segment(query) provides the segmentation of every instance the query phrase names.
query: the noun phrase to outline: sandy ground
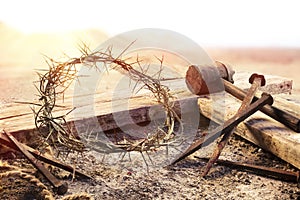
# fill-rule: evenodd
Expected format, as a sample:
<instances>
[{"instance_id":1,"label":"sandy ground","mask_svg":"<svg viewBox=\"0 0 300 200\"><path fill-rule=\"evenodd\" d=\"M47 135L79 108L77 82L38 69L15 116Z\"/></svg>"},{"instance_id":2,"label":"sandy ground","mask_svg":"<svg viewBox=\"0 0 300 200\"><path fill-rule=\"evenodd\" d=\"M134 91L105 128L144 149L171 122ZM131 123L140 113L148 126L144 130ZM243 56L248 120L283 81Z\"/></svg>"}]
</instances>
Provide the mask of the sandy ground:
<instances>
[{"instance_id":1,"label":"sandy ground","mask_svg":"<svg viewBox=\"0 0 300 200\"><path fill-rule=\"evenodd\" d=\"M300 71L300 49L269 48L208 48L204 48L208 54L213 60L217 60L226 63L231 64L233 68L237 71L242 71L255 72L259 73L266 74L276 75L289 78L293 81L293 92L297 94L300 93L300 80L298 74Z\"/></svg>"},{"instance_id":2,"label":"sandy ground","mask_svg":"<svg viewBox=\"0 0 300 200\"><path fill-rule=\"evenodd\" d=\"M69 190L67 194L72 194L80 192L86 192L92 195L96 199L250 199L300 199L300 192L296 183L292 183L256 175L251 173L216 165L205 179L199 177L201 169L206 163L198 160L193 156L202 154L204 152L199 152L179 163L169 168L163 168L149 172L148 174L145 170L124 168L117 166L112 166L104 164L91 151L80 156L76 164L77 168L92 176L94 180L85 182L79 180L71 181L69 177L64 179L69 183ZM207 48L206 50L211 58L231 64L236 71L251 71L284 76L294 80L294 92L297 94L300 90L300 79L297 78L300 68L300 49L227 49ZM30 67L26 68L0 65L0 98L1 106L13 101L25 101L34 99L35 90L32 84L36 77ZM290 170L295 170L292 166L239 137L233 136L222 154L222 158L238 161ZM16 194L8 193L14 189L9 187L9 180L1 179L0 195L4 198L17 199L25 193ZM22 160L11 160L8 162L19 166L27 162ZM75 155L71 155L67 162L71 162ZM61 200L62 196L57 195L56 198Z\"/></svg>"},{"instance_id":3,"label":"sandy ground","mask_svg":"<svg viewBox=\"0 0 300 200\"><path fill-rule=\"evenodd\" d=\"M93 180L72 180L72 175L63 173L53 173L58 177L62 178L69 186L68 192L64 195L55 195L55 199L61 199L67 195L72 195L82 193L86 193L95 199L183 199L245 199L249 200L256 199L299 199L300 193L297 184L253 174L245 171L217 165L214 166L206 178L200 178L201 169L206 163L193 157L203 155L203 149L188 158L171 167L152 170L148 173L140 168L122 168L120 164L116 165L111 165L103 164L100 160L96 158L97 153L91 152L85 154L81 156L69 155L67 162L73 164L76 159L76 167L80 170L93 177ZM291 166L259 148L236 136L233 136L223 152L221 158L231 160L278 168L288 170L294 170ZM31 198L35 196L38 200L39 194L38 188L34 189L34 184L30 184L20 178L16 177L13 182L6 178L0 180L1 184L0 193L4 199L27 199L22 197L31 193ZM10 164L24 168L32 168L25 159L15 159L9 160ZM39 175L38 178L50 188L49 184Z\"/></svg>"}]
</instances>

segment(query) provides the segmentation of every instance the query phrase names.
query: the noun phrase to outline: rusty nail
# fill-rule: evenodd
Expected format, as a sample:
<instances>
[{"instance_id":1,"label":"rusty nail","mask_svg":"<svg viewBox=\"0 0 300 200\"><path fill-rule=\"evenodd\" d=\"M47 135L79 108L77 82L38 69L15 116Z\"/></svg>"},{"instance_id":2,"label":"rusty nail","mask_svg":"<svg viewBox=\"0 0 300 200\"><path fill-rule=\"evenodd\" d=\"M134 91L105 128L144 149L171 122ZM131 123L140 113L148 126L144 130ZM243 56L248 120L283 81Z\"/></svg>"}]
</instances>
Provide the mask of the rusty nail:
<instances>
[{"instance_id":1,"label":"rusty nail","mask_svg":"<svg viewBox=\"0 0 300 200\"><path fill-rule=\"evenodd\" d=\"M260 111L288 127L294 131L296 132L300 132L300 119L297 117L287 112L276 107L274 106L266 105L260 109ZM223 80L223 82L226 92L227 92L237 98L237 99L242 100L246 97L247 93L243 90L237 87L231 83L225 80ZM259 98L255 97L254 96L254 101L255 101Z\"/></svg>"},{"instance_id":2,"label":"rusty nail","mask_svg":"<svg viewBox=\"0 0 300 200\"><path fill-rule=\"evenodd\" d=\"M40 171L43 175L51 184L54 188L54 190L58 193L56 194L62 195L66 193L68 189L68 186L66 182L62 182L59 180L46 169L43 164L39 161L28 151L16 140L16 138L8 132L4 131L4 132L6 135L22 154L31 162L34 167Z\"/></svg>"},{"instance_id":3,"label":"rusty nail","mask_svg":"<svg viewBox=\"0 0 300 200\"><path fill-rule=\"evenodd\" d=\"M226 166L247 171L250 171L257 174L269 177L277 178L277 179L295 182L298 183L299 179L299 171L296 172L283 170L279 169L261 166L244 163L238 162L234 162L226 160L222 160L220 159L215 162L217 163ZM194 156L195 158L200 159L206 161L210 159L208 158L201 158L197 156Z\"/></svg>"},{"instance_id":4,"label":"rusty nail","mask_svg":"<svg viewBox=\"0 0 300 200\"><path fill-rule=\"evenodd\" d=\"M251 83L252 84L246 96L243 100L241 105L236 114L238 115L239 114L246 110L250 105L253 99L258 88L266 83L265 79L263 75L259 75L255 73L254 72L249 79L249 83ZM212 155L202 173L203 177L207 175L214 163L216 162L220 155L223 149L227 143L230 137L233 133L235 129L235 125L233 128L224 133L224 134L221 140L217 145Z\"/></svg>"},{"instance_id":5,"label":"rusty nail","mask_svg":"<svg viewBox=\"0 0 300 200\"><path fill-rule=\"evenodd\" d=\"M263 93L261 97L256 101L250 105L247 109L242 112L238 114L237 114L225 122L223 126L220 126L215 129L209 134L204 137L201 138L196 141L184 152L177 158L173 161L172 160L171 165L176 163L195 152L196 151L201 148L211 143L222 134L226 133L227 132L240 123L267 104L271 105L273 103L273 99L272 96L266 93Z\"/></svg>"}]
</instances>

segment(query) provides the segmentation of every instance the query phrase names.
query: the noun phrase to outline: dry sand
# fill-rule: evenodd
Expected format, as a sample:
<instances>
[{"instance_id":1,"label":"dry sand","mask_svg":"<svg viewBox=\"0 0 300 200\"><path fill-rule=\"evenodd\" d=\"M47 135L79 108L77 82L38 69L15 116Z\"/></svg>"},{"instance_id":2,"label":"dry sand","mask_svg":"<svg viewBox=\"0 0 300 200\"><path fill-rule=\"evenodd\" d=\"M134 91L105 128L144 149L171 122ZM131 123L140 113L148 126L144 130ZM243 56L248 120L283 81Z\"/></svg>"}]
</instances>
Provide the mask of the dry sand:
<instances>
[{"instance_id":1,"label":"dry sand","mask_svg":"<svg viewBox=\"0 0 300 200\"><path fill-rule=\"evenodd\" d=\"M200 169L205 163L191 157L168 169L162 169L154 171L149 174L135 169L125 169L118 166L109 166L101 164L91 153L87 153L80 158L77 167L92 176L96 180L88 182L66 180L69 184L69 194L81 192L88 192L96 199L300 199L300 192L296 183L288 183L280 180L276 180L220 166L215 166L209 176L205 179L199 178L199 173ZM296 94L300 92L300 79L298 78L300 62L300 49L242 48L243 49L222 48L207 48L206 50L212 59L231 64L236 71L245 71L258 72L283 76L294 80L294 89ZM33 71L33 67L28 66L28 62L16 65L6 59L4 64L0 62L0 108L13 101L32 101L35 97L35 90L32 83L37 78ZM266 166L270 166L284 169L295 170L292 166L279 159L256 146L234 135L226 147L223 154L223 158L253 163ZM1 180L0 194L5 198L13 199L14 194L10 194L9 181ZM22 160L9 161L18 165L27 161ZM17 55L11 59L18 60ZM55 196L59 199L63 196ZM14 195L18 198L18 193Z\"/></svg>"},{"instance_id":2,"label":"dry sand","mask_svg":"<svg viewBox=\"0 0 300 200\"><path fill-rule=\"evenodd\" d=\"M293 91L296 93L300 93L300 79L298 75L300 72L300 49L276 48L206 48L207 52L212 59L220 61L226 63L231 64L236 71L258 72L263 74L267 74L276 75L289 78L293 81Z\"/></svg>"}]
</instances>

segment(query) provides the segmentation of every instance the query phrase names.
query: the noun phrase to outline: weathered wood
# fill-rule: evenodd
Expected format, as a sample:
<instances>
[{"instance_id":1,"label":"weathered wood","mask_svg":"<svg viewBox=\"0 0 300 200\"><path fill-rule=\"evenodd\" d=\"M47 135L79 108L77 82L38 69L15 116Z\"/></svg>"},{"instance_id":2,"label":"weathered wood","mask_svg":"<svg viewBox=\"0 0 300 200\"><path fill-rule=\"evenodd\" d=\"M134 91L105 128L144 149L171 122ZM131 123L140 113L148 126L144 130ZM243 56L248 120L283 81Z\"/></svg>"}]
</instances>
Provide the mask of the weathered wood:
<instances>
[{"instance_id":1,"label":"weathered wood","mask_svg":"<svg viewBox=\"0 0 300 200\"><path fill-rule=\"evenodd\" d=\"M96 119L98 123L97 126L101 127L101 131L105 131L128 125L132 123L136 124L145 122L150 120L150 116L155 110L160 109L154 99L154 98L149 92L127 97L128 90L123 88L127 86L125 84L123 87L114 91L118 96L113 98L109 95L112 91L114 86L109 86L112 88L101 88L92 94L89 93L81 95L75 94L75 96L71 93L64 97L64 101L60 100L57 103L63 105L55 109L52 116L58 116L63 115L70 111L74 106L73 102L77 100L76 108L74 112L67 116L67 120L72 129L76 131L77 128L86 127L87 123L96 121L88 121ZM34 115L30 107L38 107L32 105L16 103L4 105L0 117L0 127L12 133L18 140L27 144L29 138L37 133L34 124ZM163 84L169 85L174 89L170 92L175 96L174 101L181 104L192 99L199 98L189 92L185 85L184 78L179 79L164 81ZM115 122L114 117L119 116L118 124ZM93 101L90 101L91 97Z\"/></svg>"},{"instance_id":2,"label":"weathered wood","mask_svg":"<svg viewBox=\"0 0 300 200\"><path fill-rule=\"evenodd\" d=\"M150 107L152 107L156 104L151 95L146 93L134 96L128 99L122 88L113 92L118 93L118 96L112 100L110 95L112 87L108 88L101 88L92 94L89 93L75 96L71 93L65 96L64 103L61 99L58 103L63 105L63 107L58 107L53 114L56 116L64 115L73 108L73 102L75 98L79 103L74 112L67 116L67 120L75 130L74 123L80 124L84 127L88 120L96 117L97 120L103 131L113 129L119 126L121 124L116 124L113 118L113 114L118 114L121 116L130 110L130 119L124 117L121 123L123 126L130 125L130 123L141 123L149 120L149 113ZM12 133L21 142L28 143L28 138L37 133L34 125L34 117L29 105L25 104L11 103L12 104L7 104L2 107L0 117L0 127ZM163 82L167 85L171 85L173 89L172 92L180 101L187 101L196 97L187 90L184 78ZM267 84L278 85L288 82L291 90L292 80L284 79L277 77L272 79L272 81L267 79ZM237 73L235 76L235 84L240 87L247 78L244 73ZM85 99L93 97L92 105ZM91 107L95 112L90 112Z\"/></svg>"},{"instance_id":3,"label":"weathered wood","mask_svg":"<svg viewBox=\"0 0 300 200\"><path fill-rule=\"evenodd\" d=\"M238 135L253 143L270 152L291 164L300 169L300 134L293 131L282 124L276 121L271 118L260 112L257 112L242 123L238 126L235 132ZM212 115L210 109L208 109L212 102L209 97L199 99L200 111L203 115L209 118L218 123L221 123L229 118L235 114L241 102L230 95L229 94L225 94L225 101L218 105L217 106L224 111L225 114L220 113L216 112ZM285 110L289 111L293 110L293 114L294 114L300 117L300 103L291 102L287 101L282 98L276 98L276 95L274 105L279 108ZM223 94L221 98L224 98ZM286 96L291 99L292 95L291 97ZM222 95L218 94L213 94L216 95Z\"/></svg>"},{"instance_id":4,"label":"weathered wood","mask_svg":"<svg viewBox=\"0 0 300 200\"><path fill-rule=\"evenodd\" d=\"M263 113L271 117L277 121L292 129L294 131L299 133L300 131L300 119L294 115L290 112L287 112L274 106L266 105L259 110L263 112ZM225 87L225 91L240 100L245 100L243 99L247 97L247 92L243 90L224 80L223 81ZM253 100L257 102L258 97L255 96Z\"/></svg>"},{"instance_id":5,"label":"weathered wood","mask_svg":"<svg viewBox=\"0 0 300 200\"><path fill-rule=\"evenodd\" d=\"M259 90L262 92L266 92L272 95L275 94L280 94L284 93L287 94L291 93L292 89L293 82L292 80L287 78L270 75L265 75L264 73L264 76L266 80L266 85L260 88ZM237 77L236 75L234 78L235 85L236 85L242 89L246 90L250 87L249 86L248 80L252 73L248 72L239 72Z\"/></svg>"}]
</instances>

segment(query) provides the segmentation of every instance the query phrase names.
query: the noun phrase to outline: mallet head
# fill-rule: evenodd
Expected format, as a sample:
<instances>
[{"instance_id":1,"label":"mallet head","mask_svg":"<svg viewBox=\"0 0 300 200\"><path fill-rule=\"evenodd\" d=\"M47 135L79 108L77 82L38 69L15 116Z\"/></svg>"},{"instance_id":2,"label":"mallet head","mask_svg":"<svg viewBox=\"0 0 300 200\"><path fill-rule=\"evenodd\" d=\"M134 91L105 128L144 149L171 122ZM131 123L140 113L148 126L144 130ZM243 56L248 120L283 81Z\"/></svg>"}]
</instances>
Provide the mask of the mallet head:
<instances>
[{"instance_id":1,"label":"mallet head","mask_svg":"<svg viewBox=\"0 0 300 200\"><path fill-rule=\"evenodd\" d=\"M189 66L189 67L186 73L186 83L188 88L193 94L200 95L204 95L212 93L220 92L224 90L224 86L222 81L221 78L222 78L231 82L233 82L233 76L234 72L231 67L227 67L223 63L217 62L216 63L214 67L214 65L210 66L205 66L193 65Z\"/></svg>"}]
</instances>

